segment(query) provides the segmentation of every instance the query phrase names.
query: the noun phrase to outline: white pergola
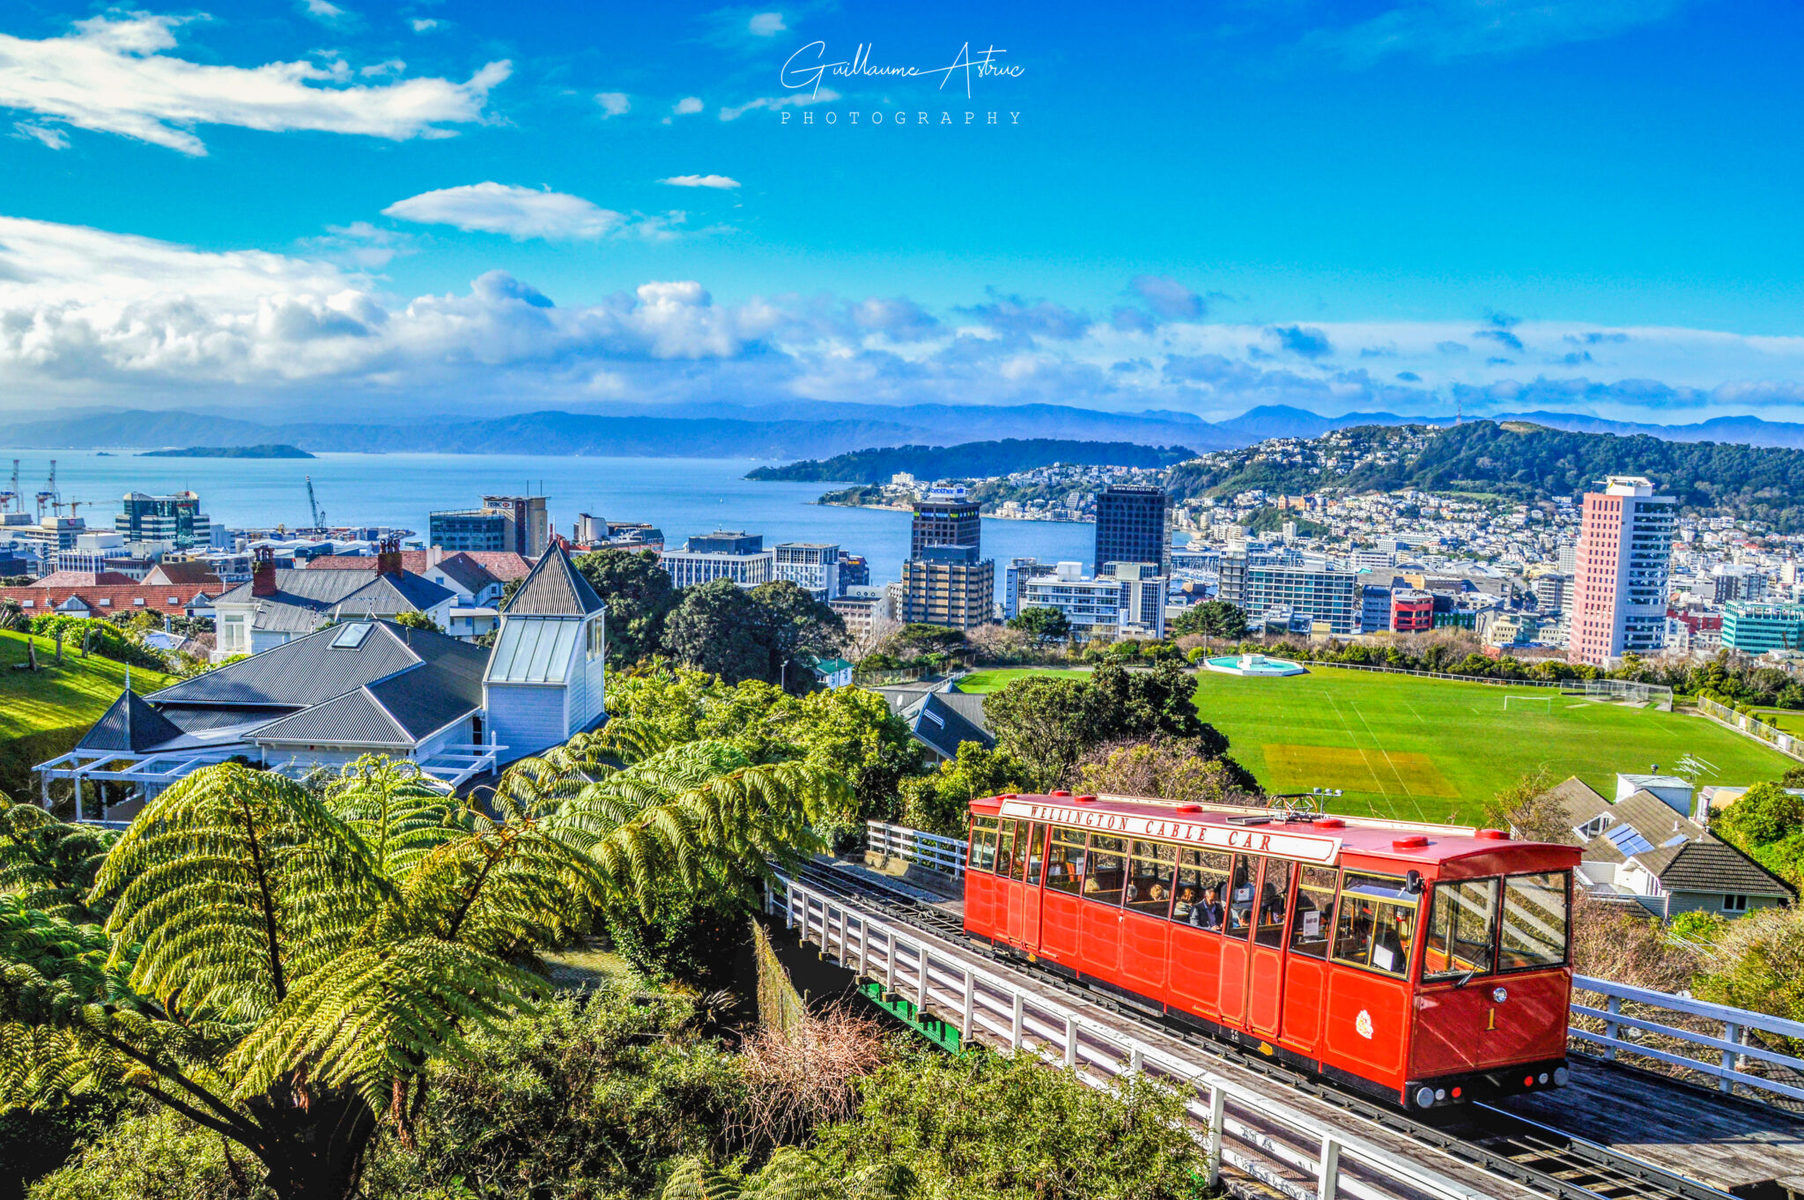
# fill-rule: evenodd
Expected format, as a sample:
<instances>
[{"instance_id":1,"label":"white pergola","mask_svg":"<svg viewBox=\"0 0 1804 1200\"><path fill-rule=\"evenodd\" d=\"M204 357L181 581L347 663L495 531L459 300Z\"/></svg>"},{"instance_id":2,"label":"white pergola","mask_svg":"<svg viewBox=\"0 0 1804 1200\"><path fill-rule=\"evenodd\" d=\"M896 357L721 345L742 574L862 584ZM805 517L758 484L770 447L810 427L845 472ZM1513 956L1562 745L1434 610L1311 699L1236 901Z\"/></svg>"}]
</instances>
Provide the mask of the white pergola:
<instances>
[{"instance_id":1,"label":"white pergola","mask_svg":"<svg viewBox=\"0 0 1804 1200\"><path fill-rule=\"evenodd\" d=\"M144 753L98 749L76 749L34 767L40 777L40 805L48 810L51 804L49 791L51 779L72 780L78 798L82 780L125 782L145 786L147 795L151 786L172 784L199 767L218 764L238 755L255 756L258 748L248 742Z\"/></svg>"}]
</instances>

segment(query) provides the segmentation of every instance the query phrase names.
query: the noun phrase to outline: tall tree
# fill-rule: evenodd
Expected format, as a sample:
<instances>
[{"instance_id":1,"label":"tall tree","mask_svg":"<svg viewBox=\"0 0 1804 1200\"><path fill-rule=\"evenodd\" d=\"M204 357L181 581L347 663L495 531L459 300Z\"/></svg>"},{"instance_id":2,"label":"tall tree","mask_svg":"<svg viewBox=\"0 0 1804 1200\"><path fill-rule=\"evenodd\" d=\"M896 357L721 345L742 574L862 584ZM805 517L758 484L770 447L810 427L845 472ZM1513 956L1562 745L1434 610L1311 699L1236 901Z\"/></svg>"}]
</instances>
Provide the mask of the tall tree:
<instances>
[{"instance_id":1,"label":"tall tree","mask_svg":"<svg viewBox=\"0 0 1804 1200\"><path fill-rule=\"evenodd\" d=\"M814 682L801 664L802 656L828 657L836 653L845 640L844 619L791 580L778 580L751 589L751 598L756 605L757 636L766 648L768 666L763 678L795 692L807 691Z\"/></svg>"},{"instance_id":2,"label":"tall tree","mask_svg":"<svg viewBox=\"0 0 1804 1200\"><path fill-rule=\"evenodd\" d=\"M1065 613L1059 609L1044 607L1031 607L1022 610L1018 615L1008 621L1008 627L1028 633L1043 645L1068 639L1071 634L1071 625Z\"/></svg>"},{"instance_id":3,"label":"tall tree","mask_svg":"<svg viewBox=\"0 0 1804 1200\"><path fill-rule=\"evenodd\" d=\"M1016 680L984 699L985 718L995 734L998 747L1019 761L1036 785L1052 789L1068 781L1074 765L1093 740L1091 730L1097 719L1096 692L1085 679L1034 674Z\"/></svg>"},{"instance_id":4,"label":"tall tree","mask_svg":"<svg viewBox=\"0 0 1804 1200\"><path fill-rule=\"evenodd\" d=\"M233 764L201 769L157 796L97 865L92 854L32 855L43 833L0 837L0 872L49 872L49 880L0 895L0 1107L43 1105L102 1087L134 1089L249 1152L280 1200L339 1200L354 1193L369 1144L384 1127L406 1133L422 1104L432 1063L467 1055L466 1034L532 1006L544 989L523 963L588 926L603 903L641 895L653 881L693 881L808 842L806 827L843 785L799 765L741 766L699 753L649 759L633 778L605 762L619 744L594 735L512 768L482 808L432 789L410 765L365 758L319 790ZM92 879L79 910L66 897Z\"/></svg>"},{"instance_id":5,"label":"tall tree","mask_svg":"<svg viewBox=\"0 0 1804 1200\"><path fill-rule=\"evenodd\" d=\"M572 562L607 605L606 619L609 660L624 667L658 652L664 624L679 598L670 576L654 552L606 549L577 556Z\"/></svg>"},{"instance_id":6,"label":"tall tree","mask_svg":"<svg viewBox=\"0 0 1804 1200\"><path fill-rule=\"evenodd\" d=\"M757 605L748 592L729 580L720 579L682 589L681 599L666 621L663 636L663 649L678 663L721 676L731 682L766 677L770 656L755 632L760 621Z\"/></svg>"},{"instance_id":7,"label":"tall tree","mask_svg":"<svg viewBox=\"0 0 1804 1200\"><path fill-rule=\"evenodd\" d=\"M1245 636L1248 628L1245 613L1237 606L1228 601L1210 600L1182 610L1169 624L1170 631L1177 635L1195 634L1214 639L1237 640Z\"/></svg>"}]
</instances>

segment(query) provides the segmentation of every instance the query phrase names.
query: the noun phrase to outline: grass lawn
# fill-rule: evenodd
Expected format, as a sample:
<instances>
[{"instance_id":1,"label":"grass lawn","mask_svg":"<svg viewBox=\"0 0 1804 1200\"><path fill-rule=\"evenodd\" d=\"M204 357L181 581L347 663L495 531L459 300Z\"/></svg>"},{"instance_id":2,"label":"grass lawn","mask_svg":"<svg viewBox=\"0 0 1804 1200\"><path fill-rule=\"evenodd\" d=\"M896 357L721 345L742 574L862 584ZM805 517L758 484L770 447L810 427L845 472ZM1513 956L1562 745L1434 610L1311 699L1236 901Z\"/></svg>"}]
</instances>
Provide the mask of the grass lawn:
<instances>
[{"instance_id":1,"label":"grass lawn","mask_svg":"<svg viewBox=\"0 0 1804 1200\"><path fill-rule=\"evenodd\" d=\"M1197 702L1200 715L1230 739L1231 753L1272 792L1305 792L1315 787L1344 789L1328 807L1346 814L1471 823L1480 820L1482 801L1535 768L1545 766L1559 778L1576 775L1607 796L1613 794L1615 773L1644 773L1656 763L1668 769L1686 752L1717 765L1718 771L1699 782L1736 784L1776 778L1796 762L1700 717L1561 696L1553 688L1511 688L1312 665L1304 676L1256 679L1204 672L1198 675ZM976 673L959 684L965 691L990 692L1028 671L1001 670Z\"/></svg>"},{"instance_id":2,"label":"grass lawn","mask_svg":"<svg viewBox=\"0 0 1804 1200\"><path fill-rule=\"evenodd\" d=\"M82 659L77 648L65 647L63 666L56 668L54 641L10 632L0 632L0 788L24 799L30 765L66 752L123 692L127 667L95 655ZM132 668L133 688L143 694L168 685L173 677L139 668ZM27 661L27 641L36 641L40 672L14 671L13 666Z\"/></svg>"},{"instance_id":3,"label":"grass lawn","mask_svg":"<svg viewBox=\"0 0 1804 1200\"><path fill-rule=\"evenodd\" d=\"M1804 711L1790 709L1770 708L1761 708L1756 710L1760 715L1775 724L1780 730L1793 736L1804 737Z\"/></svg>"}]
</instances>

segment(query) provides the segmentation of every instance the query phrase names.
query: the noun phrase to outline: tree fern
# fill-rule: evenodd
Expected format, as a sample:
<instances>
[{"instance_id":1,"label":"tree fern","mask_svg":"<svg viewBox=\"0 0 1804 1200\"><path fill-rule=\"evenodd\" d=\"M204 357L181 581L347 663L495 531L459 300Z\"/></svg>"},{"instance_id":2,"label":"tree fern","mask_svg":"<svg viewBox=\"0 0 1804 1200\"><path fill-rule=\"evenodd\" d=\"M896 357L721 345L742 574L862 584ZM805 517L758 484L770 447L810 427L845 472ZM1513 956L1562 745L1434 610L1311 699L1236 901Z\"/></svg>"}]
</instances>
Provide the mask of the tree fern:
<instances>
[{"instance_id":1,"label":"tree fern","mask_svg":"<svg viewBox=\"0 0 1804 1200\"><path fill-rule=\"evenodd\" d=\"M97 1087L131 1087L246 1148L264 1164L266 1183L285 1200L349 1196L369 1141L384 1123L404 1133L421 1100L428 1064L462 1055L471 1030L493 1026L534 1004L543 986L522 964L587 928L609 898L633 897L675 876L710 888L773 857L814 845L807 827L844 786L837 778L790 764L754 766L722 743L677 744L626 725L612 734L589 734L511 767L482 806L441 793L411 765L366 758L309 785L232 763L200 769L156 796L117 840L0 800L0 1108L49 1104Z\"/></svg>"}]
</instances>

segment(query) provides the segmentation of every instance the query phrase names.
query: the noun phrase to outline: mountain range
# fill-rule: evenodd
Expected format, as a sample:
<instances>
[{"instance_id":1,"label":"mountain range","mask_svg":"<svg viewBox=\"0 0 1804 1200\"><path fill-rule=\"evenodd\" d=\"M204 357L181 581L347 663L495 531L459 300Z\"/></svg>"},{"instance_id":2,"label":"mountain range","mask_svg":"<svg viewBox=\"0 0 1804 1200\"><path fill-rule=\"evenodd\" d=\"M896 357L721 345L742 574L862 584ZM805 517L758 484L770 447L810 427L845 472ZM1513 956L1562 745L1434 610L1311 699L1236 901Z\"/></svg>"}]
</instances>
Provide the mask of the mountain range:
<instances>
[{"instance_id":1,"label":"mountain range","mask_svg":"<svg viewBox=\"0 0 1804 1200\"><path fill-rule=\"evenodd\" d=\"M784 460L828 456L875 446L940 445L1009 438L1129 442L1150 446L1185 446L1201 451L1237 449L1274 437L1312 438L1333 430L1357 426L1455 423L1449 414L1352 413L1329 417L1288 406L1260 406L1222 422L1166 410L1116 413L1051 404L1010 406L884 405L792 402L757 406L721 406L581 413L542 411L475 419L424 414L399 422L267 422L185 411L89 410L0 427L0 444L21 448L110 448L234 447L283 443L311 451L494 453L647 457L686 456ZM1552 429L1589 433L1644 434L1672 442L1728 442L1770 447L1804 448L1804 424L1730 415L1684 426L1623 422L1570 413L1524 412L1487 419L1524 421Z\"/></svg>"}]
</instances>

